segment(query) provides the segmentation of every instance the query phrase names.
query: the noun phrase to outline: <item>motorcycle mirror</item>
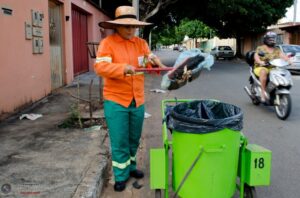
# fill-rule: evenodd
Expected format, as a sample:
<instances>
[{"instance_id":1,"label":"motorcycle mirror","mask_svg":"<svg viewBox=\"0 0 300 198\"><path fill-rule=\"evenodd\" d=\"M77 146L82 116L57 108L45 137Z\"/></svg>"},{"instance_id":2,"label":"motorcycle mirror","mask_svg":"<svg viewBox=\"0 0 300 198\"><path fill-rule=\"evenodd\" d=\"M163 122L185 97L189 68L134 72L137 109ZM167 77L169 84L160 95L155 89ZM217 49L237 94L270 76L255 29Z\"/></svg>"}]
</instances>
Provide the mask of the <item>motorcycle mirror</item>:
<instances>
[{"instance_id":1,"label":"motorcycle mirror","mask_svg":"<svg viewBox=\"0 0 300 198\"><path fill-rule=\"evenodd\" d=\"M261 51L257 54L261 57L264 57L265 55L266 54L262 51Z\"/></svg>"},{"instance_id":2,"label":"motorcycle mirror","mask_svg":"<svg viewBox=\"0 0 300 198\"><path fill-rule=\"evenodd\" d=\"M289 53L288 57L294 57L296 54L294 51L290 53Z\"/></svg>"}]
</instances>

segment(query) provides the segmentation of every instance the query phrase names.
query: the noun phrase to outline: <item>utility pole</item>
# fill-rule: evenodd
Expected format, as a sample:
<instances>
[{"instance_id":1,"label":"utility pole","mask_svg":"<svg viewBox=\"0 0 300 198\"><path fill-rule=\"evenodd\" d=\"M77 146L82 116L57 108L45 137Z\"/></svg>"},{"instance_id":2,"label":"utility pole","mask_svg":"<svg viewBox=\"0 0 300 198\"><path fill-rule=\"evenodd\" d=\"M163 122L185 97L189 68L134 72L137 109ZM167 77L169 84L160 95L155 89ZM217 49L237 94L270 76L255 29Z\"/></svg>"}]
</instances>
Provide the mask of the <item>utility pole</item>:
<instances>
[{"instance_id":1,"label":"utility pole","mask_svg":"<svg viewBox=\"0 0 300 198\"><path fill-rule=\"evenodd\" d=\"M136 10L137 20L139 20L139 0L132 0L132 5L135 9ZM139 35L139 31L137 29L136 34L137 37Z\"/></svg>"},{"instance_id":2,"label":"utility pole","mask_svg":"<svg viewBox=\"0 0 300 198\"><path fill-rule=\"evenodd\" d=\"M136 8L135 9L136 15L137 20L139 20L140 16L139 9L140 3L139 5L139 0L132 0L132 7Z\"/></svg>"},{"instance_id":3,"label":"utility pole","mask_svg":"<svg viewBox=\"0 0 300 198\"><path fill-rule=\"evenodd\" d=\"M151 32L150 30L149 37L149 43L150 51L152 49L151 44L152 44L151 41L152 43L151 38L152 40L151 36Z\"/></svg>"},{"instance_id":4,"label":"utility pole","mask_svg":"<svg viewBox=\"0 0 300 198\"><path fill-rule=\"evenodd\" d=\"M297 18L297 0L294 0L294 11L293 22L295 25Z\"/></svg>"},{"instance_id":5,"label":"utility pole","mask_svg":"<svg viewBox=\"0 0 300 198\"><path fill-rule=\"evenodd\" d=\"M138 21L139 19L139 0L132 0L132 5L135 9L136 11Z\"/></svg>"}]
</instances>

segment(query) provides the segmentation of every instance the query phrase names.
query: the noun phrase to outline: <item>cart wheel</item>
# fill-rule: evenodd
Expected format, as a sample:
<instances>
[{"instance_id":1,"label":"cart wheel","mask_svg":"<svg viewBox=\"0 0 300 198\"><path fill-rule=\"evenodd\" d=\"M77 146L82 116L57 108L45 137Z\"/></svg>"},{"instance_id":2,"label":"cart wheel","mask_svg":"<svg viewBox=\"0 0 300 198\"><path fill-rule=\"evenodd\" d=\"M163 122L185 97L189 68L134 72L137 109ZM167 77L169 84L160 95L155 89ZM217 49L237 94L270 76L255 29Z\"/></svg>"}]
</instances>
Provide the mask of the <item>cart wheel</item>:
<instances>
[{"instance_id":1,"label":"cart wheel","mask_svg":"<svg viewBox=\"0 0 300 198\"><path fill-rule=\"evenodd\" d=\"M244 198L257 198L257 196L256 192L255 187L251 187L251 186L245 184L244 189Z\"/></svg>"},{"instance_id":2,"label":"cart wheel","mask_svg":"<svg viewBox=\"0 0 300 198\"><path fill-rule=\"evenodd\" d=\"M162 194L160 189L156 189L155 192L155 198L161 198L161 194Z\"/></svg>"}]
</instances>

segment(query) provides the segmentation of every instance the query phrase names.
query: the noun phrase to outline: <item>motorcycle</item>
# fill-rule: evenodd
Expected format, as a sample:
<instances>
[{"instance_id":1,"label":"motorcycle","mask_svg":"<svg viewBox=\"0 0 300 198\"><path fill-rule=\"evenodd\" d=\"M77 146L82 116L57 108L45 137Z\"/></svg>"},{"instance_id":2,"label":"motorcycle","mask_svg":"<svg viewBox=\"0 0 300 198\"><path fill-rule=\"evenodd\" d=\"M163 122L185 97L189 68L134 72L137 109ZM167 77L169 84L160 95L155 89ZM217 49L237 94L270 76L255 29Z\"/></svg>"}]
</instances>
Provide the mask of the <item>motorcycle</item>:
<instances>
[{"instance_id":1,"label":"motorcycle","mask_svg":"<svg viewBox=\"0 0 300 198\"><path fill-rule=\"evenodd\" d=\"M269 106L274 106L276 114L279 119L284 120L288 118L291 112L292 106L292 102L289 89L290 90L293 85L292 77L290 72L286 68L289 64L288 62L281 59L275 59L270 61L266 61L266 65L272 68L269 73L266 85L266 89L265 93L266 97L267 95L265 104ZM254 56L255 52L251 51L246 54L246 61L250 67L250 78L249 76L250 89L245 85L244 89L252 101L253 105L258 105L262 103L261 96L262 95L261 84L258 78L254 72ZM258 54L260 56L264 56L263 51Z\"/></svg>"}]
</instances>

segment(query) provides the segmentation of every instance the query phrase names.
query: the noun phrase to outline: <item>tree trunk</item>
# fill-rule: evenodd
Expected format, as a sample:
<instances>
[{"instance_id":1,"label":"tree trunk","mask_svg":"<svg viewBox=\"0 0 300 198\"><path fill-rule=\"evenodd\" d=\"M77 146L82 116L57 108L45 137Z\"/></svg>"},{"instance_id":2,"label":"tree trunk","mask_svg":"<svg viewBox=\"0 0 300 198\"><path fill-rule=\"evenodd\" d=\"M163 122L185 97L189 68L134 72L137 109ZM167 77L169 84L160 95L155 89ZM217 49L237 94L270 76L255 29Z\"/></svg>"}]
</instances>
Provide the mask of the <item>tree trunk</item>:
<instances>
[{"instance_id":1,"label":"tree trunk","mask_svg":"<svg viewBox=\"0 0 300 198\"><path fill-rule=\"evenodd\" d=\"M142 37L144 39L149 43L149 38L150 32L152 28L153 27L146 26L143 28L143 32ZM150 45L149 47L151 47Z\"/></svg>"},{"instance_id":2,"label":"tree trunk","mask_svg":"<svg viewBox=\"0 0 300 198\"><path fill-rule=\"evenodd\" d=\"M243 46L243 41L242 37L238 36L236 38L236 57L241 58L243 57L243 53L242 55L243 48L242 50Z\"/></svg>"}]
</instances>

